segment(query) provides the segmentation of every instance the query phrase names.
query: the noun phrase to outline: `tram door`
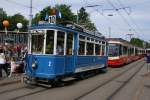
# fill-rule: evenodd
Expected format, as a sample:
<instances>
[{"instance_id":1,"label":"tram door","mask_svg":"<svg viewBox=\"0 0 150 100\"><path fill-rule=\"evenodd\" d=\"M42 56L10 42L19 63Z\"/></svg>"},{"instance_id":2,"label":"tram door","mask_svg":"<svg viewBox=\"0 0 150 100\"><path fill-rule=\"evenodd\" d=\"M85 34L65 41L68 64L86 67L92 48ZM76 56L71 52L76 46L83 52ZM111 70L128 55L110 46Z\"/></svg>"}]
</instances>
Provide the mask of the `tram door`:
<instances>
[{"instance_id":1,"label":"tram door","mask_svg":"<svg viewBox=\"0 0 150 100\"><path fill-rule=\"evenodd\" d=\"M74 53L75 48L74 50L75 44L75 38L73 37L75 37L73 33L72 32L68 32L67 34L66 43L66 53L65 66L66 64L65 68L66 66L65 71L66 73L70 73L73 72L75 64L75 53L74 55L75 51Z\"/></svg>"},{"instance_id":2,"label":"tram door","mask_svg":"<svg viewBox=\"0 0 150 100\"><path fill-rule=\"evenodd\" d=\"M75 62L74 47L74 39L75 41L74 36L75 35L71 32L67 32L69 33L65 32L59 31L57 33L57 42L56 51L57 59L59 62L58 64L57 62L57 66L61 66L62 67L55 69L58 71L55 73L70 73L74 71L74 67L75 63L73 62Z\"/></svg>"}]
</instances>

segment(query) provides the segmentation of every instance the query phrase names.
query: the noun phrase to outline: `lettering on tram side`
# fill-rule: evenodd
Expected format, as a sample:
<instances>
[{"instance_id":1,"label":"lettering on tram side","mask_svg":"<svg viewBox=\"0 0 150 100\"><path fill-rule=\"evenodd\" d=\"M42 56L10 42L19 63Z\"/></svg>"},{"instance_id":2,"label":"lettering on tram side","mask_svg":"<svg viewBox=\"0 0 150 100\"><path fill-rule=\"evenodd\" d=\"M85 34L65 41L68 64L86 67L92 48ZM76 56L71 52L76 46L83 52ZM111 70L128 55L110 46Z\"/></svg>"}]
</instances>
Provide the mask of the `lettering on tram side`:
<instances>
[{"instance_id":1,"label":"lettering on tram side","mask_svg":"<svg viewBox=\"0 0 150 100\"><path fill-rule=\"evenodd\" d=\"M52 62L50 60L48 63L49 68L50 67L52 66Z\"/></svg>"}]
</instances>

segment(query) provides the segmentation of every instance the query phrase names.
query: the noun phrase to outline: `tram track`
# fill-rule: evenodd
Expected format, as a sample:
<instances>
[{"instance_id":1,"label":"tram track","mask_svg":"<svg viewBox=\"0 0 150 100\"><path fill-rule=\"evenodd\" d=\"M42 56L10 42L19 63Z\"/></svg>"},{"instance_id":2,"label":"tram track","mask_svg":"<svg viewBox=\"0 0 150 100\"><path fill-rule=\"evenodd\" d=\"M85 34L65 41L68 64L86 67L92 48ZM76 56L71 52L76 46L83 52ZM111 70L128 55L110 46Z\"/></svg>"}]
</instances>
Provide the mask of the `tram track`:
<instances>
[{"instance_id":1,"label":"tram track","mask_svg":"<svg viewBox=\"0 0 150 100\"><path fill-rule=\"evenodd\" d=\"M15 80L17 81L13 81L0 83L0 86L4 86L13 84L20 83L22 81L20 80Z\"/></svg>"},{"instance_id":2,"label":"tram track","mask_svg":"<svg viewBox=\"0 0 150 100\"><path fill-rule=\"evenodd\" d=\"M127 72L132 69L136 67L135 66L139 64L139 61L137 62L131 66L127 69L120 73L119 73L111 78L107 80L101 84L92 89L81 95L76 98L75 99L75 100L79 100L85 97L95 91L104 86L118 78L122 76ZM111 100L109 99L114 96L121 88L123 88L123 86L121 87L115 91L116 93L113 93L109 98L108 96L107 100ZM124 83L124 87L127 83L127 81L130 81L134 76L130 77L132 78L128 78L130 79L128 80L125 82ZM146 63L144 61L143 64L140 66L142 66ZM142 67L140 67L139 70L140 72L140 70ZM136 76L136 73L138 73L137 71L135 74Z\"/></svg>"},{"instance_id":3,"label":"tram track","mask_svg":"<svg viewBox=\"0 0 150 100\"><path fill-rule=\"evenodd\" d=\"M38 93L43 92L52 88L53 87L49 87L49 88L44 86L38 85L30 85L32 86L27 86L19 87L14 89L3 91L0 92L0 97L7 94L13 94L11 93L17 94L16 96L8 98L10 100L14 100L22 98L28 96ZM18 90L19 91L25 91L25 93L23 92L24 93L20 95L19 93L18 95ZM30 92L27 92L28 91Z\"/></svg>"},{"instance_id":4,"label":"tram track","mask_svg":"<svg viewBox=\"0 0 150 100\"><path fill-rule=\"evenodd\" d=\"M117 90L116 88L116 91L111 94L107 99L107 100L111 100L116 94L117 96L117 92L118 93L131 81L135 76L136 74L137 76L137 74L143 67L145 63L144 63L134 72L136 73L132 73L134 74L132 75L124 82L122 84Z\"/></svg>"},{"instance_id":5,"label":"tram track","mask_svg":"<svg viewBox=\"0 0 150 100\"><path fill-rule=\"evenodd\" d=\"M9 91L10 90L7 91L3 91L7 94L9 94L11 92L18 93L15 91L26 91L22 94L18 94L14 96L9 98L9 100L15 100L24 98L28 96L31 96L35 94L41 93L50 89L54 89L51 87L44 86L38 85L37 84L35 88L38 88L36 89L35 90L33 86L33 90L31 86L31 88L32 90L29 89L25 87L21 87L13 90L13 89ZM117 75L113 76L113 78L107 80L100 85L89 91L80 96L79 96L76 98L75 96L75 100L78 100L86 96L96 90L98 89L96 88L99 88L105 85L109 82L113 81L114 80L118 77L122 75L126 72L134 68L135 68L135 66L139 64L139 61L132 63L132 65L130 65L128 69L126 69L120 73L116 74ZM30 92L25 92L28 91ZM1 97L1 93L0 95ZM40 88L41 87L43 88Z\"/></svg>"}]
</instances>

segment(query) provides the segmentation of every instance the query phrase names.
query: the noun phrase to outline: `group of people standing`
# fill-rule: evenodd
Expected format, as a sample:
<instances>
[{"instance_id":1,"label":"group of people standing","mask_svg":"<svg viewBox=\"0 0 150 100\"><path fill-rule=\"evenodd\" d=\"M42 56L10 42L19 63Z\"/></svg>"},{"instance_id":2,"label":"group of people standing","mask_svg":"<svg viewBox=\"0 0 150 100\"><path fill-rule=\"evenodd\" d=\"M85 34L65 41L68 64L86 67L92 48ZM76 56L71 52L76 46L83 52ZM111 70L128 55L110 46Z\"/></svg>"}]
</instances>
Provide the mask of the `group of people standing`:
<instances>
[{"instance_id":1,"label":"group of people standing","mask_svg":"<svg viewBox=\"0 0 150 100\"><path fill-rule=\"evenodd\" d=\"M11 51L6 50L6 47L5 46L1 46L0 44L0 78L4 77L3 76L3 71L5 71L6 75L9 77L11 77L13 74L14 73L16 72L16 68L19 67L20 67L20 65L16 63L16 62L20 60L22 55L21 54L21 49L19 50L18 51L16 55L17 56L11 55L16 53L15 51L15 53ZM11 52L9 55L8 52Z\"/></svg>"}]
</instances>

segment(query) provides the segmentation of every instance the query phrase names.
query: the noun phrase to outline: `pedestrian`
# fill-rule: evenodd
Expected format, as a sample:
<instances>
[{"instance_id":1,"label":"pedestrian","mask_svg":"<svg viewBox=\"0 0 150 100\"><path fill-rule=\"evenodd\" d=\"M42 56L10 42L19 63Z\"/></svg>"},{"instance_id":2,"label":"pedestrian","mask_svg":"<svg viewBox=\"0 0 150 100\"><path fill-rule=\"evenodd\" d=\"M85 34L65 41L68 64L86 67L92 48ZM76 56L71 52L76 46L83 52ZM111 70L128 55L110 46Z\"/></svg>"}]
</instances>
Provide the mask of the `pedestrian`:
<instances>
[{"instance_id":1,"label":"pedestrian","mask_svg":"<svg viewBox=\"0 0 150 100\"><path fill-rule=\"evenodd\" d=\"M10 75L7 77L12 77L12 75L16 72L16 68L17 66L15 57L12 57L10 63L11 68L10 69Z\"/></svg>"},{"instance_id":2,"label":"pedestrian","mask_svg":"<svg viewBox=\"0 0 150 100\"><path fill-rule=\"evenodd\" d=\"M6 68L5 67L6 61L5 56L3 51L3 47L1 45L0 48L0 78L2 78L2 69Z\"/></svg>"}]
</instances>

